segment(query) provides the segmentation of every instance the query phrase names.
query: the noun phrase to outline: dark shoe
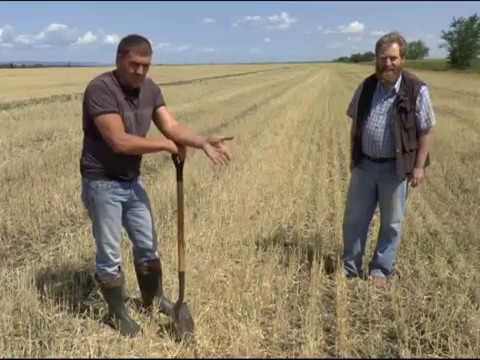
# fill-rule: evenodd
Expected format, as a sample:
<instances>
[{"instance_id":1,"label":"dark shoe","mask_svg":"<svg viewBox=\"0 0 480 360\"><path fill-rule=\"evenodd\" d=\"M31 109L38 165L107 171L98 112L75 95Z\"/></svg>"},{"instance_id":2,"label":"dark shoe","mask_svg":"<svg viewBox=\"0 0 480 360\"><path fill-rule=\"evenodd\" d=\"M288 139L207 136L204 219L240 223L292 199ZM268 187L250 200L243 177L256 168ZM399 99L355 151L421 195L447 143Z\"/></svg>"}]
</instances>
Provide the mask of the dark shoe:
<instances>
[{"instance_id":1,"label":"dark shoe","mask_svg":"<svg viewBox=\"0 0 480 360\"><path fill-rule=\"evenodd\" d=\"M173 304L163 295L161 262L158 258L141 263L136 263L135 268L137 279L141 293L144 310L148 311L152 311L152 307L155 297L158 303L160 312L170 315L173 313Z\"/></svg>"},{"instance_id":2,"label":"dark shoe","mask_svg":"<svg viewBox=\"0 0 480 360\"><path fill-rule=\"evenodd\" d=\"M97 282L99 283L101 292L108 305L109 312L105 320L116 329L119 330L121 335L133 337L140 331L140 327L129 315L124 300L124 278L121 272L120 276L116 279L106 282L99 281L97 277Z\"/></svg>"}]
</instances>

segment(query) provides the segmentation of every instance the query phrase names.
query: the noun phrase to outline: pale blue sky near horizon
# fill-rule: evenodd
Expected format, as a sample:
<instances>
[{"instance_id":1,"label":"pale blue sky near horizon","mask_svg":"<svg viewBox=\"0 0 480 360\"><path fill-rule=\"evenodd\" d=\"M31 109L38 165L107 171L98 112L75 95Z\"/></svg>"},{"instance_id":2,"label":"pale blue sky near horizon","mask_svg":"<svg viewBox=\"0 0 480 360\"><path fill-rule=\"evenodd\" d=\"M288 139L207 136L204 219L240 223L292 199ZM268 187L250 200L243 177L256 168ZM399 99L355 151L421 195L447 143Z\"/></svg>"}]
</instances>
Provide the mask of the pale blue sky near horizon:
<instances>
[{"instance_id":1,"label":"pale blue sky near horizon","mask_svg":"<svg viewBox=\"0 0 480 360\"><path fill-rule=\"evenodd\" d=\"M0 62L17 61L59 61L113 63L118 39L130 33L137 33L148 37L154 48L153 62L170 64L191 63L216 63L329 60L359 52L373 51L376 40L384 33L396 30L401 32L408 41L423 40L430 49L430 58L446 57L446 50L440 48L442 30L447 30L454 17L466 17L476 13L480 15L480 1L462 2L433 1L417 2L314 2L272 1L240 2L118 2L79 1L63 2L8 2L0 2Z\"/></svg>"}]
</instances>

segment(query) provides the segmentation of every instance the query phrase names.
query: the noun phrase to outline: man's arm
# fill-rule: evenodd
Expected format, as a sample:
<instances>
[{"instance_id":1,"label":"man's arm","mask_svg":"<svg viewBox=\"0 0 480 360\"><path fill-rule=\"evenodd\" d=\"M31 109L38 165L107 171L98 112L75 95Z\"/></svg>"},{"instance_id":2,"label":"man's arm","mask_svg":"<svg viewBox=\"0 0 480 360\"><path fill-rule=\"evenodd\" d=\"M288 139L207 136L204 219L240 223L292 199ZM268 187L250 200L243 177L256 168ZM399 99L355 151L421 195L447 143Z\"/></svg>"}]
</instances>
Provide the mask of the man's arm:
<instances>
[{"instance_id":1,"label":"man's arm","mask_svg":"<svg viewBox=\"0 0 480 360\"><path fill-rule=\"evenodd\" d=\"M356 126L357 120L357 116L358 104L361 92L363 88L363 81L356 89L347 109L346 114L351 120L350 139L350 153L353 154L353 148ZM353 168L353 160L351 154L350 157L350 170L354 169Z\"/></svg>"},{"instance_id":2,"label":"man's arm","mask_svg":"<svg viewBox=\"0 0 480 360\"><path fill-rule=\"evenodd\" d=\"M351 124L350 137L350 170L353 170L353 158L352 158L354 142L356 125L356 118L352 118Z\"/></svg>"},{"instance_id":3,"label":"man's arm","mask_svg":"<svg viewBox=\"0 0 480 360\"><path fill-rule=\"evenodd\" d=\"M126 133L120 114L112 113L96 116L94 121L96 126L103 138L111 147L115 153L119 153L131 155L137 155L162 151L168 151L171 153L177 153L178 151L176 145L170 140L158 137L146 138Z\"/></svg>"},{"instance_id":4,"label":"man's arm","mask_svg":"<svg viewBox=\"0 0 480 360\"><path fill-rule=\"evenodd\" d=\"M425 172L424 168L430 145L432 138L433 127L436 121L427 86L423 86L420 91L416 104L417 131L419 131L418 146L415 167L409 180L412 187L419 185L423 180L425 176Z\"/></svg>"},{"instance_id":5,"label":"man's arm","mask_svg":"<svg viewBox=\"0 0 480 360\"><path fill-rule=\"evenodd\" d=\"M424 168L426 159L428 154L430 144L433 130L431 129L427 132L422 134L418 139L418 147L416 161L415 168Z\"/></svg>"},{"instance_id":6,"label":"man's arm","mask_svg":"<svg viewBox=\"0 0 480 360\"><path fill-rule=\"evenodd\" d=\"M188 146L203 150L208 157L216 164L220 163L224 163L230 159L230 155L228 150L224 143L224 141L233 139L231 138L213 136L207 137L198 134L188 127L176 121L167 109L166 106L161 106L155 111L155 115L153 120L158 129L168 138L179 145Z\"/></svg>"},{"instance_id":7,"label":"man's arm","mask_svg":"<svg viewBox=\"0 0 480 360\"><path fill-rule=\"evenodd\" d=\"M416 160L415 167L409 181L412 187L415 187L420 184L423 180L425 176L425 168L424 168L429 149L429 147L432 135L432 131L431 129L419 136L418 141L418 147Z\"/></svg>"},{"instance_id":8,"label":"man's arm","mask_svg":"<svg viewBox=\"0 0 480 360\"><path fill-rule=\"evenodd\" d=\"M155 115L153 120L156 126L166 137L179 144L196 148L201 149L207 144L207 138L196 133L188 127L176 121L167 109L166 106L161 106L155 111Z\"/></svg>"}]
</instances>

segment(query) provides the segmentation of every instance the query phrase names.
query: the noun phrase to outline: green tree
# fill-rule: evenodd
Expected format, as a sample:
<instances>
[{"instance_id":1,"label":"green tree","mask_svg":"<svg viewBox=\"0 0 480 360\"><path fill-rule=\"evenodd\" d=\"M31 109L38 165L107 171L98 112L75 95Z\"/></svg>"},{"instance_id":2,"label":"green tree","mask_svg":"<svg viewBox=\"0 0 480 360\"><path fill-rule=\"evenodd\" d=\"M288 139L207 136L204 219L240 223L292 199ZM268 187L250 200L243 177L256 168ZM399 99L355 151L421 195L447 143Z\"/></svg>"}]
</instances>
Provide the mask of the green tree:
<instances>
[{"instance_id":1,"label":"green tree","mask_svg":"<svg viewBox=\"0 0 480 360\"><path fill-rule=\"evenodd\" d=\"M424 59L429 53L429 48L420 40L417 41L409 42L407 46L406 58L411 60Z\"/></svg>"},{"instance_id":2,"label":"green tree","mask_svg":"<svg viewBox=\"0 0 480 360\"><path fill-rule=\"evenodd\" d=\"M368 52L362 53L356 53L351 55L350 60L352 62L356 63L361 62L365 62L372 61L375 59L375 55L373 52L369 51Z\"/></svg>"},{"instance_id":3,"label":"green tree","mask_svg":"<svg viewBox=\"0 0 480 360\"><path fill-rule=\"evenodd\" d=\"M350 62L350 58L345 56L341 56L343 57L340 57L334 60L334 62Z\"/></svg>"},{"instance_id":4,"label":"green tree","mask_svg":"<svg viewBox=\"0 0 480 360\"><path fill-rule=\"evenodd\" d=\"M375 53L371 52L373 51L369 51L362 54L362 61L364 61L366 62L375 60Z\"/></svg>"},{"instance_id":5,"label":"green tree","mask_svg":"<svg viewBox=\"0 0 480 360\"><path fill-rule=\"evenodd\" d=\"M475 14L467 18L461 17L457 19L454 17L448 32L442 31L442 35L441 38L447 42L439 47L446 47L449 54L448 59L451 66L457 68L466 68L471 65L471 61L477 57L480 52L480 20L479 15Z\"/></svg>"}]
</instances>

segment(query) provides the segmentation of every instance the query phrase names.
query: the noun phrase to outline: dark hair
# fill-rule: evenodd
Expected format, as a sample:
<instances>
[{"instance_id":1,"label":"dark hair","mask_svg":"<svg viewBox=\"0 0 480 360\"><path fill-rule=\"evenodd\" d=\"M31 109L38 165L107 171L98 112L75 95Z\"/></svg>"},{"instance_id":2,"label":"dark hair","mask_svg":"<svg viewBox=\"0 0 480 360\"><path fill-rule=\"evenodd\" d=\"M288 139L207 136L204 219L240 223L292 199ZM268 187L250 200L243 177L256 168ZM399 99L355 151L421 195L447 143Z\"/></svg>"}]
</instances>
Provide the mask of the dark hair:
<instances>
[{"instance_id":1,"label":"dark hair","mask_svg":"<svg viewBox=\"0 0 480 360\"><path fill-rule=\"evenodd\" d=\"M377 57L379 53L384 46L389 45L395 43L397 43L400 49L400 56L405 59L407 48L407 43L403 36L398 32L392 32L382 36L376 43L375 50L375 54Z\"/></svg>"},{"instance_id":2,"label":"dark hair","mask_svg":"<svg viewBox=\"0 0 480 360\"><path fill-rule=\"evenodd\" d=\"M153 52L152 47L150 41L146 38L140 35L134 34L130 34L121 39L118 45L117 50L117 58L128 54L132 50L136 50L134 51L144 56L151 56Z\"/></svg>"}]
</instances>

